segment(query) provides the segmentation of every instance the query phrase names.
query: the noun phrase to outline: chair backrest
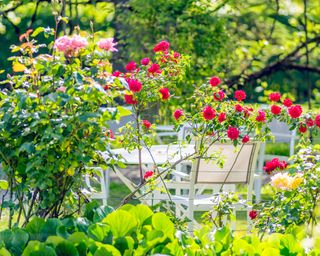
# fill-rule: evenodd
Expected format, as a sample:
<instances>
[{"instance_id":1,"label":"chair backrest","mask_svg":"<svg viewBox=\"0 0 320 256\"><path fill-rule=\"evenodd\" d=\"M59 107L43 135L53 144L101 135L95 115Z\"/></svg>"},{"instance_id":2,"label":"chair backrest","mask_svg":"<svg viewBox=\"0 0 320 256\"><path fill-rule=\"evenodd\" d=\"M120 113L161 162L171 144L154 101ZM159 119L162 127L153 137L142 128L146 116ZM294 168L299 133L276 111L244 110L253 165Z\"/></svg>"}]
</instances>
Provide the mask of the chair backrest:
<instances>
[{"instance_id":1,"label":"chair backrest","mask_svg":"<svg viewBox=\"0 0 320 256\"><path fill-rule=\"evenodd\" d=\"M292 130L290 130L290 128L286 123L273 119L270 124L269 127L274 137L276 142L281 142L292 143L292 140L294 144L294 142L296 135L296 129Z\"/></svg>"},{"instance_id":2,"label":"chair backrest","mask_svg":"<svg viewBox=\"0 0 320 256\"><path fill-rule=\"evenodd\" d=\"M196 160L193 166L191 176L191 183L196 184L247 184L254 179L253 177L256 166L256 162L260 143L256 142L241 145L240 147L236 148L230 143L222 144L213 144L208 150L205 157ZM224 160L223 168L218 165L216 160L207 158L214 154L216 157L218 153Z\"/></svg>"}]
</instances>

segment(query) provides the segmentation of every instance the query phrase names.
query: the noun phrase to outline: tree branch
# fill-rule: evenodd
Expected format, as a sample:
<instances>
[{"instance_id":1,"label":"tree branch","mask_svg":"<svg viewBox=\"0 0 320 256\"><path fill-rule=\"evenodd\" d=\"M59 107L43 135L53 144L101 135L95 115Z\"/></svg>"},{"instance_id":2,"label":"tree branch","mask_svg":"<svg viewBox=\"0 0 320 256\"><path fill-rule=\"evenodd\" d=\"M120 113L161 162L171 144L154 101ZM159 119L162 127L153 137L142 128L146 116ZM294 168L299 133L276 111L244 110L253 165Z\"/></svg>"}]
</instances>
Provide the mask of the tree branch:
<instances>
[{"instance_id":1,"label":"tree branch","mask_svg":"<svg viewBox=\"0 0 320 256\"><path fill-rule=\"evenodd\" d=\"M318 72L318 68L314 68L309 66L301 66L294 63L296 55L298 54L300 50L304 48L308 45L312 43L320 43L320 36L315 37L307 40L299 45L291 52L281 59L267 66L256 72L252 73L248 75L244 74L237 75L232 77L224 83L230 86L238 84L244 85L242 84L247 83L269 75L280 70L289 69L295 69L300 71L304 70L308 70L312 72Z\"/></svg>"}]
</instances>

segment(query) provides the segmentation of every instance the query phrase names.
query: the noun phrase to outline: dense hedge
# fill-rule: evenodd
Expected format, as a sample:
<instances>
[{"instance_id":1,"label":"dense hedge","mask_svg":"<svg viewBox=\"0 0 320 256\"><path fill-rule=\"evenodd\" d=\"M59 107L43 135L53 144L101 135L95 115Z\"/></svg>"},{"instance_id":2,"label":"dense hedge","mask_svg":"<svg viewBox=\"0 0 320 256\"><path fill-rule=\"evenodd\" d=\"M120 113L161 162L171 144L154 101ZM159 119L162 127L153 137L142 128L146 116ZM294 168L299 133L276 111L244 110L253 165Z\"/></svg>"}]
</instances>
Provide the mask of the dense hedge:
<instances>
[{"instance_id":1,"label":"dense hedge","mask_svg":"<svg viewBox=\"0 0 320 256\"><path fill-rule=\"evenodd\" d=\"M159 212L155 213L145 205L126 205L115 211L108 207L99 207L94 203L90 203L87 207L84 217L80 218L50 219L46 220L35 217L25 228L5 230L0 233L0 255L43 255L47 256L54 255L62 255L66 256L85 255L103 256L108 255L153 255L157 254L166 255L305 255L304 250L293 234L274 234L267 236L261 242L255 235L247 235L243 237L235 237L227 226L213 232L208 225L195 232L194 237L183 231L177 230L168 216ZM318 255L319 251L313 251L314 255Z\"/></svg>"}]
</instances>

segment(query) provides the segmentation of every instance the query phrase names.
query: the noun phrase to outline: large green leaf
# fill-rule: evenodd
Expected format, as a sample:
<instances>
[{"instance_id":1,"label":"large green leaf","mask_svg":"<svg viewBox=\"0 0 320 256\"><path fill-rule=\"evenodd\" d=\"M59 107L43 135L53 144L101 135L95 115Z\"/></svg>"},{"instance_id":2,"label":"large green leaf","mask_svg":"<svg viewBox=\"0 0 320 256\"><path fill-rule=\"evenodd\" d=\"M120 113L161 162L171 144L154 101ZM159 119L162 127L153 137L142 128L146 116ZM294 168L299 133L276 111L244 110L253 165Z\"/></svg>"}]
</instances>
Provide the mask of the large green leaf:
<instances>
[{"instance_id":1,"label":"large green leaf","mask_svg":"<svg viewBox=\"0 0 320 256\"><path fill-rule=\"evenodd\" d=\"M115 238L125 236L131 232L137 225L137 221L135 217L131 214L129 212L121 210L117 210L117 211L111 213L102 221L104 222L108 224L109 224L112 234Z\"/></svg>"},{"instance_id":2,"label":"large green leaf","mask_svg":"<svg viewBox=\"0 0 320 256\"><path fill-rule=\"evenodd\" d=\"M110 226L105 224L97 223L92 225L88 228L88 236L97 241L101 242L105 241L104 240L107 236L110 230Z\"/></svg>"},{"instance_id":3,"label":"large green leaf","mask_svg":"<svg viewBox=\"0 0 320 256\"><path fill-rule=\"evenodd\" d=\"M141 225L143 224L145 220L149 218L153 213L149 207L145 205L141 204L136 206L135 206L129 209L128 211L134 215L138 221L138 224Z\"/></svg>"},{"instance_id":4,"label":"large green leaf","mask_svg":"<svg viewBox=\"0 0 320 256\"><path fill-rule=\"evenodd\" d=\"M21 255L28 241L29 237L28 233L21 229L16 228L12 230L5 230L0 233L0 244L3 242L5 246L12 254L17 256Z\"/></svg>"},{"instance_id":5,"label":"large green leaf","mask_svg":"<svg viewBox=\"0 0 320 256\"><path fill-rule=\"evenodd\" d=\"M100 245L96 251L95 250L94 256L121 256L121 254L114 246L110 245L100 244Z\"/></svg>"},{"instance_id":6,"label":"large green leaf","mask_svg":"<svg viewBox=\"0 0 320 256\"><path fill-rule=\"evenodd\" d=\"M0 180L0 189L3 190L7 190L8 188L8 181L4 180Z\"/></svg>"},{"instance_id":7,"label":"large green leaf","mask_svg":"<svg viewBox=\"0 0 320 256\"><path fill-rule=\"evenodd\" d=\"M155 213L152 217L152 225L155 229L163 232L165 236L172 237L174 234L175 228L174 230L174 225L167 215L166 217L166 215L164 213L158 212L160 213Z\"/></svg>"},{"instance_id":8,"label":"large green leaf","mask_svg":"<svg viewBox=\"0 0 320 256\"><path fill-rule=\"evenodd\" d=\"M55 250L57 255L60 256L79 256L79 254L75 246L71 242L67 241L62 241L57 245Z\"/></svg>"},{"instance_id":9,"label":"large green leaf","mask_svg":"<svg viewBox=\"0 0 320 256\"><path fill-rule=\"evenodd\" d=\"M22 254L22 256L57 256L57 255L52 247L48 246L44 243L42 243L38 241L30 241L25 249Z\"/></svg>"},{"instance_id":10,"label":"large green leaf","mask_svg":"<svg viewBox=\"0 0 320 256\"><path fill-rule=\"evenodd\" d=\"M46 224L44 219L39 218L35 217L26 225L26 230L29 234L30 236L30 240L32 240L45 241L48 236L47 232L46 234L44 228Z\"/></svg>"}]
</instances>

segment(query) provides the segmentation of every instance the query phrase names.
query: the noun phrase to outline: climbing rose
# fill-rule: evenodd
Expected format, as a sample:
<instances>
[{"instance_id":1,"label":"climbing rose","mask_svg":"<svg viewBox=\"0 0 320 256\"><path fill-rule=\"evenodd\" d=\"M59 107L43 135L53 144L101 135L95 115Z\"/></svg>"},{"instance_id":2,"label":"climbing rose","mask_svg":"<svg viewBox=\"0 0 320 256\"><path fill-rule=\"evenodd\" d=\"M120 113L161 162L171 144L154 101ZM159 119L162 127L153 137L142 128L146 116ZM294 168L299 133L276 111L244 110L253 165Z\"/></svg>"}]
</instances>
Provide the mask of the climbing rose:
<instances>
[{"instance_id":1,"label":"climbing rose","mask_svg":"<svg viewBox=\"0 0 320 256\"><path fill-rule=\"evenodd\" d=\"M137 104L137 100L134 99L133 95L127 94L125 94L124 97L125 102L128 104L133 105Z\"/></svg>"},{"instance_id":2,"label":"climbing rose","mask_svg":"<svg viewBox=\"0 0 320 256\"><path fill-rule=\"evenodd\" d=\"M290 99L286 98L287 99L283 100L283 105L287 107L290 107L292 105L292 101Z\"/></svg>"},{"instance_id":3,"label":"climbing rose","mask_svg":"<svg viewBox=\"0 0 320 256\"><path fill-rule=\"evenodd\" d=\"M231 127L231 126L228 128L227 135L231 140L236 140L239 136L240 132L239 131L236 127Z\"/></svg>"},{"instance_id":4,"label":"climbing rose","mask_svg":"<svg viewBox=\"0 0 320 256\"><path fill-rule=\"evenodd\" d=\"M257 211L253 210L249 212L249 216L252 221L254 219L257 218L258 214Z\"/></svg>"},{"instance_id":5,"label":"climbing rose","mask_svg":"<svg viewBox=\"0 0 320 256\"><path fill-rule=\"evenodd\" d=\"M129 89L133 92L140 92L142 88L142 84L137 80L132 79L128 79L127 81L129 86Z\"/></svg>"},{"instance_id":6,"label":"climbing rose","mask_svg":"<svg viewBox=\"0 0 320 256\"><path fill-rule=\"evenodd\" d=\"M316 116L315 121L316 125L320 128L320 114Z\"/></svg>"},{"instance_id":7,"label":"climbing rose","mask_svg":"<svg viewBox=\"0 0 320 256\"><path fill-rule=\"evenodd\" d=\"M238 104L235 105L235 110L238 112L242 112L244 110L242 106Z\"/></svg>"},{"instance_id":8,"label":"climbing rose","mask_svg":"<svg viewBox=\"0 0 320 256\"><path fill-rule=\"evenodd\" d=\"M133 61L129 61L131 62L128 62L125 68L128 72L133 71L136 69L137 69L137 64Z\"/></svg>"},{"instance_id":9,"label":"climbing rose","mask_svg":"<svg viewBox=\"0 0 320 256\"><path fill-rule=\"evenodd\" d=\"M221 82L220 78L216 76L212 77L209 81L209 83L210 83L212 87L218 86Z\"/></svg>"},{"instance_id":10,"label":"climbing rose","mask_svg":"<svg viewBox=\"0 0 320 256\"><path fill-rule=\"evenodd\" d=\"M161 94L162 99L165 100L169 99L170 95L170 93L169 89L164 87L165 88L161 88L159 91Z\"/></svg>"},{"instance_id":11,"label":"climbing rose","mask_svg":"<svg viewBox=\"0 0 320 256\"><path fill-rule=\"evenodd\" d=\"M218 101L222 101L225 97L225 94L223 90L220 90L220 91L213 94L214 98L214 100Z\"/></svg>"},{"instance_id":12,"label":"climbing rose","mask_svg":"<svg viewBox=\"0 0 320 256\"><path fill-rule=\"evenodd\" d=\"M263 168L264 171L268 174L269 174L273 171L277 169L283 170L287 167L287 163L285 161L281 161L277 158L273 158L271 161L267 161L264 167Z\"/></svg>"},{"instance_id":13,"label":"climbing rose","mask_svg":"<svg viewBox=\"0 0 320 256\"><path fill-rule=\"evenodd\" d=\"M163 71L160 70L160 66L157 64L153 64L148 68L148 72L154 74L156 73L159 74Z\"/></svg>"},{"instance_id":14,"label":"climbing rose","mask_svg":"<svg viewBox=\"0 0 320 256\"><path fill-rule=\"evenodd\" d=\"M170 43L166 41L162 41L160 42L155 46L153 50L155 51L153 52L165 52L169 49L170 45Z\"/></svg>"},{"instance_id":15,"label":"climbing rose","mask_svg":"<svg viewBox=\"0 0 320 256\"><path fill-rule=\"evenodd\" d=\"M113 76L118 77L122 74L120 71L114 71L112 74Z\"/></svg>"},{"instance_id":16,"label":"climbing rose","mask_svg":"<svg viewBox=\"0 0 320 256\"><path fill-rule=\"evenodd\" d=\"M234 97L235 98L238 100L236 101L242 101L246 99L246 95L245 91L241 90L237 90L236 92L235 90Z\"/></svg>"},{"instance_id":17,"label":"climbing rose","mask_svg":"<svg viewBox=\"0 0 320 256\"><path fill-rule=\"evenodd\" d=\"M215 110L210 107L211 106L206 106L203 110L203 115L204 119L208 120L212 120L216 115L216 114Z\"/></svg>"},{"instance_id":18,"label":"climbing rose","mask_svg":"<svg viewBox=\"0 0 320 256\"><path fill-rule=\"evenodd\" d=\"M151 125L151 123L147 120L142 120L142 123L146 129L150 129Z\"/></svg>"},{"instance_id":19,"label":"climbing rose","mask_svg":"<svg viewBox=\"0 0 320 256\"><path fill-rule=\"evenodd\" d=\"M299 118L302 113L302 107L299 105L295 105L288 108L289 115L293 118Z\"/></svg>"},{"instance_id":20,"label":"climbing rose","mask_svg":"<svg viewBox=\"0 0 320 256\"><path fill-rule=\"evenodd\" d=\"M145 66L149 64L150 60L149 58L143 58L141 61L141 65Z\"/></svg>"},{"instance_id":21,"label":"climbing rose","mask_svg":"<svg viewBox=\"0 0 320 256\"><path fill-rule=\"evenodd\" d=\"M248 135L245 135L242 140L242 143L246 143L249 142L250 139Z\"/></svg>"},{"instance_id":22,"label":"climbing rose","mask_svg":"<svg viewBox=\"0 0 320 256\"><path fill-rule=\"evenodd\" d=\"M154 174L155 173L151 170L147 171L146 171L144 175L144 179L146 179L151 178Z\"/></svg>"},{"instance_id":23,"label":"climbing rose","mask_svg":"<svg viewBox=\"0 0 320 256\"><path fill-rule=\"evenodd\" d=\"M264 111L260 110L258 112L257 118L256 116L256 121L261 122L265 122L266 118L266 113Z\"/></svg>"},{"instance_id":24,"label":"climbing rose","mask_svg":"<svg viewBox=\"0 0 320 256\"><path fill-rule=\"evenodd\" d=\"M278 92L274 92L269 95L269 100L271 101L278 102L280 100L281 96L282 95Z\"/></svg>"},{"instance_id":25,"label":"climbing rose","mask_svg":"<svg viewBox=\"0 0 320 256\"><path fill-rule=\"evenodd\" d=\"M109 85L107 84L103 86L104 91L105 90L109 90Z\"/></svg>"},{"instance_id":26,"label":"climbing rose","mask_svg":"<svg viewBox=\"0 0 320 256\"><path fill-rule=\"evenodd\" d=\"M101 49L112 52L117 52L118 50L113 46L115 46L118 44L112 41L114 41L114 38L108 38L106 39L101 39L101 40L97 42L98 47Z\"/></svg>"},{"instance_id":27,"label":"climbing rose","mask_svg":"<svg viewBox=\"0 0 320 256\"><path fill-rule=\"evenodd\" d=\"M271 110L272 114L277 115L279 115L280 114L282 109L281 108L281 107L276 105L272 105L271 108Z\"/></svg>"},{"instance_id":28,"label":"climbing rose","mask_svg":"<svg viewBox=\"0 0 320 256\"><path fill-rule=\"evenodd\" d=\"M176 109L173 115L176 120L178 120L182 115L183 117L183 111L181 109L177 109L177 111Z\"/></svg>"},{"instance_id":29,"label":"climbing rose","mask_svg":"<svg viewBox=\"0 0 320 256\"><path fill-rule=\"evenodd\" d=\"M114 139L115 138L114 135L113 131L110 129L108 130L107 130L105 135L107 135L105 136L111 139Z\"/></svg>"},{"instance_id":30,"label":"climbing rose","mask_svg":"<svg viewBox=\"0 0 320 256\"><path fill-rule=\"evenodd\" d=\"M301 123L300 122L299 129L300 133L305 133L307 130L307 126L305 124Z\"/></svg>"},{"instance_id":31,"label":"climbing rose","mask_svg":"<svg viewBox=\"0 0 320 256\"><path fill-rule=\"evenodd\" d=\"M306 125L309 127L311 127L315 125L315 121L312 119L310 118L306 120Z\"/></svg>"},{"instance_id":32,"label":"climbing rose","mask_svg":"<svg viewBox=\"0 0 320 256\"><path fill-rule=\"evenodd\" d=\"M225 121L226 119L226 113L223 112L219 114L218 117L218 121L221 123Z\"/></svg>"},{"instance_id":33,"label":"climbing rose","mask_svg":"<svg viewBox=\"0 0 320 256\"><path fill-rule=\"evenodd\" d=\"M181 56L180 53L176 52L175 51L173 57L176 59L180 57Z\"/></svg>"}]
</instances>

